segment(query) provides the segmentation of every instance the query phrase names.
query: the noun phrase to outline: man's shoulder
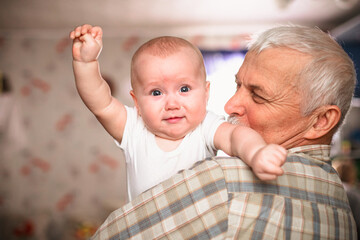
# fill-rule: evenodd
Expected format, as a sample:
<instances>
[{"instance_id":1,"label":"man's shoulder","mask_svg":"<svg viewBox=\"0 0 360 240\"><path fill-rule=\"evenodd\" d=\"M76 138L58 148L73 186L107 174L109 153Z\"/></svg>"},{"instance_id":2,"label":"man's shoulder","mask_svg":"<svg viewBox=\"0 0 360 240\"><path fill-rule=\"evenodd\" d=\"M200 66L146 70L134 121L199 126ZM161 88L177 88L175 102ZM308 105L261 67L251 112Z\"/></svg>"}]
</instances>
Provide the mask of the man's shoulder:
<instances>
[{"instance_id":1,"label":"man's shoulder","mask_svg":"<svg viewBox=\"0 0 360 240\"><path fill-rule=\"evenodd\" d=\"M285 164L281 167L284 169L284 174L279 178L281 179L288 175L297 176L303 178L322 178L328 181L329 178L334 178L333 181L337 180L336 172L329 163L311 157L305 154L291 153L287 156ZM212 164L216 164L221 168L226 179L233 179L235 182L236 180L232 178L239 178L238 181L259 181L255 175L252 170L245 162L240 159L236 157L214 157L206 159L209 161L202 161L205 165Z\"/></svg>"},{"instance_id":2,"label":"man's shoulder","mask_svg":"<svg viewBox=\"0 0 360 240\"><path fill-rule=\"evenodd\" d=\"M202 161L198 162L198 164L204 163L207 164L217 164L221 167L225 169L230 168L238 168L249 169L250 167L243 161L240 158L236 157L219 156L215 156L215 157L208 158ZM321 166L327 169L331 168L331 164L328 163L323 161L318 160L315 158L310 157L305 154L293 153L291 153L287 155L286 159L286 163L295 163L307 165L312 166Z\"/></svg>"}]
</instances>

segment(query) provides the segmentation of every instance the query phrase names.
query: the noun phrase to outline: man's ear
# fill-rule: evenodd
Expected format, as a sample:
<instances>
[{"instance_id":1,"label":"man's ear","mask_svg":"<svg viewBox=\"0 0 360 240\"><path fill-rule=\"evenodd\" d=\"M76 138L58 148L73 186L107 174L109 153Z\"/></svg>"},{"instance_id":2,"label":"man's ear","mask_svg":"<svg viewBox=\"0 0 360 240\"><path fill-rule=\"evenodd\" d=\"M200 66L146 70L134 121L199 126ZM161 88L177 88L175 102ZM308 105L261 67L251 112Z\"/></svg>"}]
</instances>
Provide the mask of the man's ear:
<instances>
[{"instance_id":1,"label":"man's ear","mask_svg":"<svg viewBox=\"0 0 360 240\"><path fill-rule=\"evenodd\" d=\"M133 90L130 90L130 94L133 100L135 106L137 110L139 116L141 116L140 113L138 105L138 102L135 94Z\"/></svg>"},{"instance_id":2,"label":"man's ear","mask_svg":"<svg viewBox=\"0 0 360 240\"><path fill-rule=\"evenodd\" d=\"M326 135L330 132L336 127L339 122L341 115L341 110L335 105L327 105L321 107L314 111L311 129L306 133L305 138L314 140L322 137Z\"/></svg>"}]
</instances>

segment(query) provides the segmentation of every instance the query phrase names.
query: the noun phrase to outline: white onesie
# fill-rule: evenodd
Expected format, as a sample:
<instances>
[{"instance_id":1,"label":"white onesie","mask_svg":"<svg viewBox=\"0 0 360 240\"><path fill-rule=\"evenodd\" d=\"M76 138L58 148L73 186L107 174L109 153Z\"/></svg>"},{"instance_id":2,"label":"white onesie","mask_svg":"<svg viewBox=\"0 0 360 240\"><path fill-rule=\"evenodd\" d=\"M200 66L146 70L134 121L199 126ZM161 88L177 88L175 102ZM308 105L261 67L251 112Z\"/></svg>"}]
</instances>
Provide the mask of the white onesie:
<instances>
[{"instance_id":1,"label":"white onesie","mask_svg":"<svg viewBox=\"0 0 360 240\"><path fill-rule=\"evenodd\" d=\"M124 150L127 166L127 176L128 200L130 201L141 193L174 175L180 170L189 168L196 162L205 158L216 155L216 150L213 141L215 133L220 124L225 121L224 117L220 116L208 111L204 120L195 130L187 134L177 148L170 152L165 152L159 148L155 140L155 135L147 130L141 117L139 117L135 108L126 107L127 113L127 118L122 141L120 145L116 140L117 146Z\"/></svg>"}]
</instances>

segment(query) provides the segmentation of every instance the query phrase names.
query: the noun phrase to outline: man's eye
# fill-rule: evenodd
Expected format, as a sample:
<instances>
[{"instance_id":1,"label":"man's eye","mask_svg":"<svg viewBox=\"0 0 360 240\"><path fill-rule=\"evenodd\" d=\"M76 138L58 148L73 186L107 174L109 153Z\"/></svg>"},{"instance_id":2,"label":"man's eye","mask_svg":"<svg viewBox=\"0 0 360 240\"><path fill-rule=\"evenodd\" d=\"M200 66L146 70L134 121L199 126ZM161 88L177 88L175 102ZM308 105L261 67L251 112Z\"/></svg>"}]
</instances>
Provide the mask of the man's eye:
<instances>
[{"instance_id":1,"label":"man's eye","mask_svg":"<svg viewBox=\"0 0 360 240\"><path fill-rule=\"evenodd\" d=\"M188 92L190 90L188 86L183 86L182 88L181 86L180 92Z\"/></svg>"},{"instance_id":2,"label":"man's eye","mask_svg":"<svg viewBox=\"0 0 360 240\"><path fill-rule=\"evenodd\" d=\"M151 93L151 95L156 96L158 96L162 94L159 90L153 90Z\"/></svg>"},{"instance_id":3,"label":"man's eye","mask_svg":"<svg viewBox=\"0 0 360 240\"><path fill-rule=\"evenodd\" d=\"M252 93L252 96L255 102L258 103L264 103L268 101L264 98L254 93Z\"/></svg>"}]
</instances>

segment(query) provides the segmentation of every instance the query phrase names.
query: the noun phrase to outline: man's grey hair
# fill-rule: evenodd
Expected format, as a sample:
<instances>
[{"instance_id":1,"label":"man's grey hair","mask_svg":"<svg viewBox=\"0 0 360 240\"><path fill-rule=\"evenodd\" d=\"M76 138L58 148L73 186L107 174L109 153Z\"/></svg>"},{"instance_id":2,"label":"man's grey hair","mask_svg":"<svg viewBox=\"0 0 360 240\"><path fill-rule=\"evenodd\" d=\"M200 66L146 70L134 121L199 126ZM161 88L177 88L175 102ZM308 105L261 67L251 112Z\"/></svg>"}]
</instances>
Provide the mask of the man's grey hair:
<instances>
[{"instance_id":1,"label":"man's grey hair","mask_svg":"<svg viewBox=\"0 0 360 240\"><path fill-rule=\"evenodd\" d=\"M300 73L297 84L300 95L302 97L301 108L302 115L308 115L319 107L326 105L335 105L339 107L341 111L341 117L338 126L342 124L351 104L356 81L356 73L353 62L348 55L338 43L328 34L322 31L318 28L314 28L294 25L288 25L284 26L280 26L266 30L259 34L255 34L253 40L249 43L248 50L254 53L259 53L263 50L269 48L286 47L311 56L311 60Z\"/></svg>"}]
</instances>

